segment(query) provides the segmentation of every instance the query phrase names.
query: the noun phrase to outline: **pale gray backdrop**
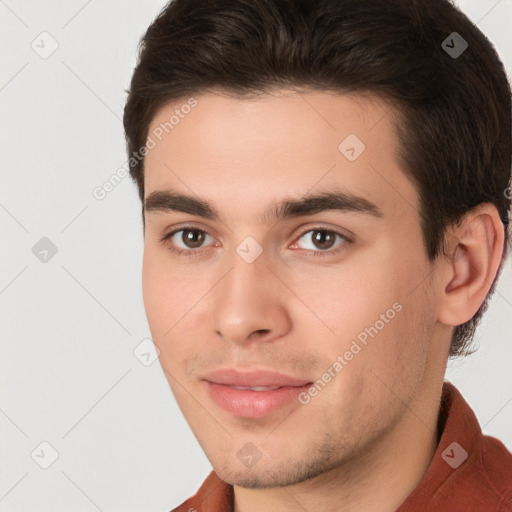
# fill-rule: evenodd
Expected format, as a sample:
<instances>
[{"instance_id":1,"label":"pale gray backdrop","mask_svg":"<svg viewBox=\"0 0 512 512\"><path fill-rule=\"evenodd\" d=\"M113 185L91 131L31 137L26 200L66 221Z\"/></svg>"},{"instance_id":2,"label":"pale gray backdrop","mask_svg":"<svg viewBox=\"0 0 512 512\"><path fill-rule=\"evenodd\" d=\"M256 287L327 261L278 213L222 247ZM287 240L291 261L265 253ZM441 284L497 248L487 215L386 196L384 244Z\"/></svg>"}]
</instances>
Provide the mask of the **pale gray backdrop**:
<instances>
[{"instance_id":1,"label":"pale gray backdrop","mask_svg":"<svg viewBox=\"0 0 512 512\"><path fill-rule=\"evenodd\" d=\"M0 381L0 511L19 512L167 511L195 492L211 468L178 409L157 360L153 362L141 291L141 271L143 240L139 201L134 183L126 177L100 200L93 193L126 163L121 117L139 38L165 1L103 0L44 1L0 0L0 37L2 52L0 62L0 142L2 255L0 281L1 334ZM478 334L479 351L469 359L451 364L447 378L456 384L473 407L485 432L501 439L512 451L512 264L509 258L501 283ZM460 0L459 4L495 44L511 76L512 62L512 0Z\"/></svg>"}]
</instances>

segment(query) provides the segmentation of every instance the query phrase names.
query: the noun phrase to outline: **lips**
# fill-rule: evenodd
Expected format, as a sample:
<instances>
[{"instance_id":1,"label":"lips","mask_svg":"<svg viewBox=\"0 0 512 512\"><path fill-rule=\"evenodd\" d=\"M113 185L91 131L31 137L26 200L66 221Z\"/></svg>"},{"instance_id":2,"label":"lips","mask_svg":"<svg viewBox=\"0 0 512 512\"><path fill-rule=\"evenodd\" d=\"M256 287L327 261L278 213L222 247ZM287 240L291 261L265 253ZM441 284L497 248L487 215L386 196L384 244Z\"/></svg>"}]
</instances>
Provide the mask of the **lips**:
<instances>
[{"instance_id":1,"label":"lips","mask_svg":"<svg viewBox=\"0 0 512 512\"><path fill-rule=\"evenodd\" d=\"M278 389L282 386L257 386L253 387L239 386L229 386L235 389L242 390L263 391L267 391L277 389Z\"/></svg>"},{"instance_id":2,"label":"lips","mask_svg":"<svg viewBox=\"0 0 512 512\"><path fill-rule=\"evenodd\" d=\"M289 376L276 372L265 370L252 370L243 372L235 369L222 369L211 372L202 378L205 380L218 384L222 384L231 386L250 387L263 387L302 386L310 383L310 381Z\"/></svg>"},{"instance_id":3,"label":"lips","mask_svg":"<svg viewBox=\"0 0 512 512\"><path fill-rule=\"evenodd\" d=\"M220 407L233 415L248 418L261 418L268 416L285 407L290 407L294 402L296 406L300 405L297 399L299 394L309 388L312 382L304 379L297 378L266 370L254 370L243 372L233 369L222 369L210 373L203 377L210 398Z\"/></svg>"}]
</instances>

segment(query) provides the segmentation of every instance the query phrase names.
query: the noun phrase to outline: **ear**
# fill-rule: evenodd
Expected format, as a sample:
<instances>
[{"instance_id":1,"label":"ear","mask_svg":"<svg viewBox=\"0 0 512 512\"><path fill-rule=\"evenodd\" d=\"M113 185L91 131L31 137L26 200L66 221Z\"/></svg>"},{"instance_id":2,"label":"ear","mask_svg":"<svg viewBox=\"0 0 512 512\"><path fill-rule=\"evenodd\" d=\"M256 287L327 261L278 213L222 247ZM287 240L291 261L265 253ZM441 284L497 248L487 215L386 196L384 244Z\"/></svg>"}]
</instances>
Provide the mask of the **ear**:
<instances>
[{"instance_id":1,"label":"ear","mask_svg":"<svg viewBox=\"0 0 512 512\"><path fill-rule=\"evenodd\" d=\"M504 246L504 227L496 207L490 203L482 203L467 213L458 226L452 226L446 231L444 256L440 260L441 282L440 299L438 303L438 320L446 325L455 326L465 323L471 319L484 301L490 289L498 271L502 258Z\"/></svg>"}]
</instances>

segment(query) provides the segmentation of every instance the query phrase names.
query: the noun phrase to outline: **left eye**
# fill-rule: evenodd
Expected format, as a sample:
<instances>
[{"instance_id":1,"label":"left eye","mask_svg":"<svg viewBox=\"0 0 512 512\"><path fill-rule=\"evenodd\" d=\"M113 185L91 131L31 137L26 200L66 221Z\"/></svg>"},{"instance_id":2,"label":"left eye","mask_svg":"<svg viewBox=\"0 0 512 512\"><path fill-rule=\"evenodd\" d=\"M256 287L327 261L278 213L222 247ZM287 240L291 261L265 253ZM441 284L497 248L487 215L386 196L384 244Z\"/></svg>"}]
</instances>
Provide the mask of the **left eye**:
<instances>
[{"instance_id":1,"label":"left eye","mask_svg":"<svg viewBox=\"0 0 512 512\"><path fill-rule=\"evenodd\" d=\"M309 247L301 247L309 250L327 252L340 245L345 241L349 241L344 236L337 232L323 229L314 229L303 233L296 243L305 237L306 241L309 237L310 243ZM340 240L338 244L334 246L337 237Z\"/></svg>"}]
</instances>

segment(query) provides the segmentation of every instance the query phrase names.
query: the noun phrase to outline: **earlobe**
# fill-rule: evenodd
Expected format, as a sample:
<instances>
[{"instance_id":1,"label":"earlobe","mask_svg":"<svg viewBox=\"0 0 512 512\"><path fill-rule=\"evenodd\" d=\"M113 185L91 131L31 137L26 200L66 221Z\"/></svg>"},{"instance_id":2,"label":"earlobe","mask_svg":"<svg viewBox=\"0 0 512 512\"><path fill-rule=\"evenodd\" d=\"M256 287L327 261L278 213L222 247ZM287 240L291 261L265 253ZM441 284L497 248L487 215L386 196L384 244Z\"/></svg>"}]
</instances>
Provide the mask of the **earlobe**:
<instances>
[{"instance_id":1,"label":"earlobe","mask_svg":"<svg viewBox=\"0 0 512 512\"><path fill-rule=\"evenodd\" d=\"M495 278L502 258L504 239L504 233L503 224L494 205L485 202L467 213L460 225L450 228L447 234L449 241L445 255L441 263L443 279L437 319L444 324L454 326L462 324L471 319L485 300Z\"/></svg>"}]
</instances>

